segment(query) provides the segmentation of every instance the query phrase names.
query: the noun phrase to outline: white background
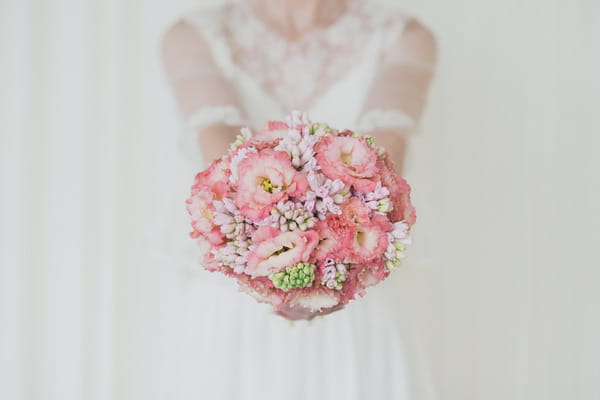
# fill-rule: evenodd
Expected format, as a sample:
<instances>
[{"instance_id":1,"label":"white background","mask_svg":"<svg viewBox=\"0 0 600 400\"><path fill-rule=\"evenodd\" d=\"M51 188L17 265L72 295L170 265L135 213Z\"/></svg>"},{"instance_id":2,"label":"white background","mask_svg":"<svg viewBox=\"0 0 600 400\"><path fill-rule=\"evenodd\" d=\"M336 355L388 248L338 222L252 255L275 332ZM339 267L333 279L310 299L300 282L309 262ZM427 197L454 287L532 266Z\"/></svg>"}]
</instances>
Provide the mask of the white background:
<instances>
[{"instance_id":1,"label":"white background","mask_svg":"<svg viewBox=\"0 0 600 400\"><path fill-rule=\"evenodd\" d=\"M442 400L552 400L600 398L600 330L599 191L600 103L600 3L595 0L453 0L402 0L397 5L418 16L436 32L440 46L440 63L429 107L409 161L409 180L414 182L415 200L432 246L427 251L436 262L404 270L404 290L422 330ZM177 295L185 271L148 261L149 248L138 245L159 222L162 209L182 206L193 171L176 157L176 141L180 128L158 58L160 37L168 23L198 2L190 0L87 0L0 0L0 399L168 399L172 382L169 363L170 348L180 333L172 323L186 298Z\"/></svg>"}]
</instances>

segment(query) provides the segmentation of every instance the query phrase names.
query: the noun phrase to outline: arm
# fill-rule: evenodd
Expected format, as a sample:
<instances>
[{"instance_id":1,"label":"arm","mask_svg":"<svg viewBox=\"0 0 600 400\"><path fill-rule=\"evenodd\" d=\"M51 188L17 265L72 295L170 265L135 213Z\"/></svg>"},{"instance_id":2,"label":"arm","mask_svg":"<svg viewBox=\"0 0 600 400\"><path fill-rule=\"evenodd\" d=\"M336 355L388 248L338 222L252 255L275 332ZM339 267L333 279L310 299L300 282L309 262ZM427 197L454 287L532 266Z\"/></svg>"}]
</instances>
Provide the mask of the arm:
<instances>
[{"instance_id":1,"label":"arm","mask_svg":"<svg viewBox=\"0 0 600 400\"><path fill-rule=\"evenodd\" d=\"M395 163L399 173L401 173L407 146L407 137L414 128L423 112L436 61L436 43L433 34L423 25L412 18L407 23L402 32L398 37L392 39L386 49L364 105L359 127L363 132L374 137L379 145L385 147Z\"/></svg>"},{"instance_id":2,"label":"arm","mask_svg":"<svg viewBox=\"0 0 600 400\"><path fill-rule=\"evenodd\" d=\"M194 132L195 136L193 143L202 154L205 160L209 161L226 153L230 144L236 137L243 122L243 115L235 91L214 62L209 44L196 27L185 21L181 20L171 27L163 37L162 56L166 72L181 112Z\"/></svg>"}]
</instances>

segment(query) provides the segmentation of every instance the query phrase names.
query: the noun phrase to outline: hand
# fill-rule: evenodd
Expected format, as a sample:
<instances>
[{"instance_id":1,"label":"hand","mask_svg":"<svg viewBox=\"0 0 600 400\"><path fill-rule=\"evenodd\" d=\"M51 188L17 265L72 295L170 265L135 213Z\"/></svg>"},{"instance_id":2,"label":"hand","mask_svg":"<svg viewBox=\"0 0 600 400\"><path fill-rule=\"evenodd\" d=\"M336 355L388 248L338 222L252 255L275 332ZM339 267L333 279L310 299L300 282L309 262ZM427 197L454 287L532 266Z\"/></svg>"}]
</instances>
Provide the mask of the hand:
<instances>
[{"instance_id":1,"label":"hand","mask_svg":"<svg viewBox=\"0 0 600 400\"><path fill-rule=\"evenodd\" d=\"M227 154L241 127L234 127L218 125L212 127L206 128L201 132L198 133L198 145L201 150L204 157L205 163L210 164L212 160L217 159Z\"/></svg>"},{"instance_id":2,"label":"hand","mask_svg":"<svg viewBox=\"0 0 600 400\"><path fill-rule=\"evenodd\" d=\"M306 320L311 321L314 317L319 316L325 315L341 309L345 306L341 304L331 307L322 309L319 311L313 311L307 308L300 306L292 306L287 303L284 303L276 308L275 313L284 317L289 320Z\"/></svg>"}]
</instances>

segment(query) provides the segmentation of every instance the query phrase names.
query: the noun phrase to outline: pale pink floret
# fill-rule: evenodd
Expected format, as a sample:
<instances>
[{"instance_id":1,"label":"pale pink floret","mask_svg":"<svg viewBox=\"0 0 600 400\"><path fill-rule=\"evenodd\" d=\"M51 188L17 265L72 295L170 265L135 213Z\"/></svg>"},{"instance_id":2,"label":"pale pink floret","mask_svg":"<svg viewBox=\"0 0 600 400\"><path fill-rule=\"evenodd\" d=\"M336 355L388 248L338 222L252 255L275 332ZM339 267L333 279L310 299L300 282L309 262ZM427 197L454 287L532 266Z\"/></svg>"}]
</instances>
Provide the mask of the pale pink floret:
<instances>
[{"instance_id":1,"label":"pale pink floret","mask_svg":"<svg viewBox=\"0 0 600 400\"><path fill-rule=\"evenodd\" d=\"M252 239L257 245L255 249L248 255L247 266L248 264L247 273L252 276L267 276L288 266L292 266L302 262L308 261L312 252L318 243L318 233L312 230L306 231L298 231L282 232L270 226L264 226L255 232Z\"/></svg>"},{"instance_id":2,"label":"pale pink floret","mask_svg":"<svg viewBox=\"0 0 600 400\"><path fill-rule=\"evenodd\" d=\"M315 147L316 157L317 161L321 167L323 174L328 178L332 180L338 179L348 185L352 185L359 191L365 193L374 190L378 181L377 155L376 151L369 146L364 138L360 137L340 136L324 136Z\"/></svg>"},{"instance_id":3,"label":"pale pink floret","mask_svg":"<svg viewBox=\"0 0 600 400\"><path fill-rule=\"evenodd\" d=\"M306 177L293 168L288 153L266 149L259 153L250 153L238 164L238 173L239 177L236 187L237 194L235 201L243 215L254 220L259 220L268 216L274 204L281 200L290 197L299 197L306 192L308 185Z\"/></svg>"}]
</instances>

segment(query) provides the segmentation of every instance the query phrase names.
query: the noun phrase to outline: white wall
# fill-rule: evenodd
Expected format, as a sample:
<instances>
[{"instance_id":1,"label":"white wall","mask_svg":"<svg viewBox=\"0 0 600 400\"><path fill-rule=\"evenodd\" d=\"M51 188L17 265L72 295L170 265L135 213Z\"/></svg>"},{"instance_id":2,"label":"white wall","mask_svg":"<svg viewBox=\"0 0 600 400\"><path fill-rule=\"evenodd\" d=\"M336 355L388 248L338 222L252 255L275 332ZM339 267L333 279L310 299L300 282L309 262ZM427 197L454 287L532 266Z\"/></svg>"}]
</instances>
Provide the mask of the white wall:
<instances>
[{"instance_id":1,"label":"white wall","mask_svg":"<svg viewBox=\"0 0 600 400\"><path fill-rule=\"evenodd\" d=\"M414 143L409 173L414 184L422 234L430 238L432 264L404 271L404 289L422 326L442 400L486 399L552 400L600 398L600 324L597 253L599 188L597 175L600 126L596 115L600 105L600 3L594 0L467 1L405 0L401 5L435 29L441 46L439 71L421 134ZM136 245L148 230L160 224L161 209L179 207L193 171L177 160L175 138L179 128L158 61L158 39L166 24L195 1L137 1L1 0L0 5L0 335L0 399L149 399L168 398L170 347L179 333L173 322L182 316L181 273L159 263L143 263L149 248Z\"/></svg>"}]
</instances>

